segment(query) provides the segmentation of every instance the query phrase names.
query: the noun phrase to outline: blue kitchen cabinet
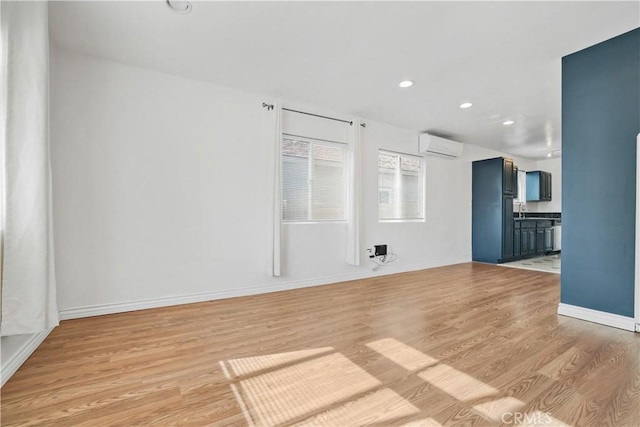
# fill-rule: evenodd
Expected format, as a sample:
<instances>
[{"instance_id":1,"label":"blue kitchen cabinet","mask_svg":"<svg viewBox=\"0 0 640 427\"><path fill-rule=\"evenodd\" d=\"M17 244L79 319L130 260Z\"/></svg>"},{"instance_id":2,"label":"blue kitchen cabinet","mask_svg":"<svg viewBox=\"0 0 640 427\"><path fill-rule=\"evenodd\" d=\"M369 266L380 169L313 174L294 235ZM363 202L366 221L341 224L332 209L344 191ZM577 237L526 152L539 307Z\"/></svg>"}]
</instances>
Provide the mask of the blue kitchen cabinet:
<instances>
[{"instance_id":1,"label":"blue kitchen cabinet","mask_svg":"<svg viewBox=\"0 0 640 427\"><path fill-rule=\"evenodd\" d=\"M515 221L514 224L513 255L514 257L518 257L521 255L522 247L522 241L521 222L519 221Z\"/></svg>"},{"instance_id":2,"label":"blue kitchen cabinet","mask_svg":"<svg viewBox=\"0 0 640 427\"><path fill-rule=\"evenodd\" d=\"M552 177L551 173L543 171L531 171L526 173L526 201L552 201Z\"/></svg>"},{"instance_id":3,"label":"blue kitchen cabinet","mask_svg":"<svg viewBox=\"0 0 640 427\"><path fill-rule=\"evenodd\" d=\"M511 159L500 157L472 162L472 260L491 263L500 263L514 258L514 228L513 205L514 196L517 192L517 170Z\"/></svg>"}]
</instances>

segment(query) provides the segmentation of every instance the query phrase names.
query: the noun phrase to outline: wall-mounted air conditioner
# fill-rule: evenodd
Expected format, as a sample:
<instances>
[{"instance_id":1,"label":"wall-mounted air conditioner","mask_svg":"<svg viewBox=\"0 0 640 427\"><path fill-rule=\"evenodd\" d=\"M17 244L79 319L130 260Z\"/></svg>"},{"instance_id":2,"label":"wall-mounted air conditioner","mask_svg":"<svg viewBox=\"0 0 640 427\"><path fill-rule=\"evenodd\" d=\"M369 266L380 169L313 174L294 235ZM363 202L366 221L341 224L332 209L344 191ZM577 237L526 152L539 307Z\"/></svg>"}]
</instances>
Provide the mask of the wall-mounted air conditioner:
<instances>
[{"instance_id":1,"label":"wall-mounted air conditioner","mask_svg":"<svg viewBox=\"0 0 640 427\"><path fill-rule=\"evenodd\" d=\"M464 144L426 133L424 133L419 135L419 152L433 155L449 157L450 158L458 158L462 153Z\"/></svg>"}]
</instances>

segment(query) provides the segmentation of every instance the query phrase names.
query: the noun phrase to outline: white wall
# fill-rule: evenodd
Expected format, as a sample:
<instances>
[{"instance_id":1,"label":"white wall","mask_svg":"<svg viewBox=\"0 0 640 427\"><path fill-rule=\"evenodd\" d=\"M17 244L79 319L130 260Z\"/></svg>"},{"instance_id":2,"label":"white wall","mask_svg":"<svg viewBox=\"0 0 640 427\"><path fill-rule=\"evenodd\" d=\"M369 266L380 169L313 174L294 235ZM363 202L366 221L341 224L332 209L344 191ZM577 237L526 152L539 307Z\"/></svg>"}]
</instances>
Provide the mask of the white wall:
<instances>
[{"instance_id":1,"label":"white wall","mask_svg":"<svg viewBox=\"0 0 640 427\"><path fill-rule=\"evenodd\" d=\"M379 148L416 153L418 133L368 121L363 131L363 267L353 267L344 263L346 224L284 225L283 277L276 279L266 275L266 246L268 213L266 148L271 142L270 122L273 114L260 105L269 98L56 49L52 66L52 100L51 117L56 265L60 309L68 317L308 285L372 275L364 249L374 244L388 244L400 259L383 273L469 261L471 257L471 160L502 155L479 147L467 146L462 157L455 160L427 157L426 222L380 224L377 220L377 152ZM305 105L284 103L289 106L345 117L343 113L326 111Z\"/></svg>"},{"instance_id":2,"label":"white wall","mask_svg":"<svg viewBox=\"0 0 640 427\"><path fill-rule=\"evenodd\" d=\"M471 257L471 160L502 156L497 152L468 144L459 160L426 157L426 221L411 223L379 223L377 219L377 153L379 148L417 154L417 132L369 121L363 130L362 223L362 267L349 267L345 262L346 224L284 225L283 278L266 276L268 219L266 147L271 143L271 113L260 105L269 98L51 48L51 137L56 263L58 302L63 318L67 318L291 288L469 261ZM48 335L47 330L41 334L1 338L3 383ZM374 274L364 249L384 242L400 257L397 262ZM286 106L334 116L349 117L342 113L287 101ZM516 163L532 170L536 162L515 158Z\"/></svg>"}]
</instances>

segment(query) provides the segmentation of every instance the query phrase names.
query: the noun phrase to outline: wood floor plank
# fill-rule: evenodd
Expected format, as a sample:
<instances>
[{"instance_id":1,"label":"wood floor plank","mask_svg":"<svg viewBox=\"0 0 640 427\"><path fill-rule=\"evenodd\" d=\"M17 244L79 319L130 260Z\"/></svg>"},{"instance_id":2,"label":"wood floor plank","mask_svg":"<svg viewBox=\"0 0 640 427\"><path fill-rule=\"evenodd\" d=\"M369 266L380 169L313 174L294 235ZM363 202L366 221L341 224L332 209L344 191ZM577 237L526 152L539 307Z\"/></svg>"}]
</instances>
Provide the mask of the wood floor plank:
<instances>
[{"instance_id":1,"label":"wood floor plank","mask_svg":"<svg viewBox=\"0 0 640 427\"><path fill-rule=\"evenodd\" d=\"M514 425L501 419L505 410L516 410L527 416L548 414L560 423L578 426L640 426L640 335L556 315L559 298L559 275L470 263L316 287L62 322L1 390L1 421L2 426L35 425L141 425L228 426L292 424L397 426L446 425Z\"/></svg>"}]
</instances>

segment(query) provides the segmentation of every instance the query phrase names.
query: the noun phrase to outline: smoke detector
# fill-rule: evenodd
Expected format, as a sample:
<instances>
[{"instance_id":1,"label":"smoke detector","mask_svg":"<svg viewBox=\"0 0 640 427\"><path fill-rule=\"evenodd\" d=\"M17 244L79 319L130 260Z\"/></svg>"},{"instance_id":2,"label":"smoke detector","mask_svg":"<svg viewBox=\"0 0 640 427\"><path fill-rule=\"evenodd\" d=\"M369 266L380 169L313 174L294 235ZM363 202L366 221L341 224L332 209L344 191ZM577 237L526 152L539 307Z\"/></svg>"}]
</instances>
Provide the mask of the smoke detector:
<instances>
[{"instance_id":1,"label":"smoke detector","mask_svg":"<svg viewBox=\"0 0 640 427\"><path fill-rule=\"evenodd\" d=\"M167 0L167 3L170 8L174 11L178 13L185 14L190 13L192 10L192 6L190 2L186 0Z\"/></svg>"}]
</instances>

